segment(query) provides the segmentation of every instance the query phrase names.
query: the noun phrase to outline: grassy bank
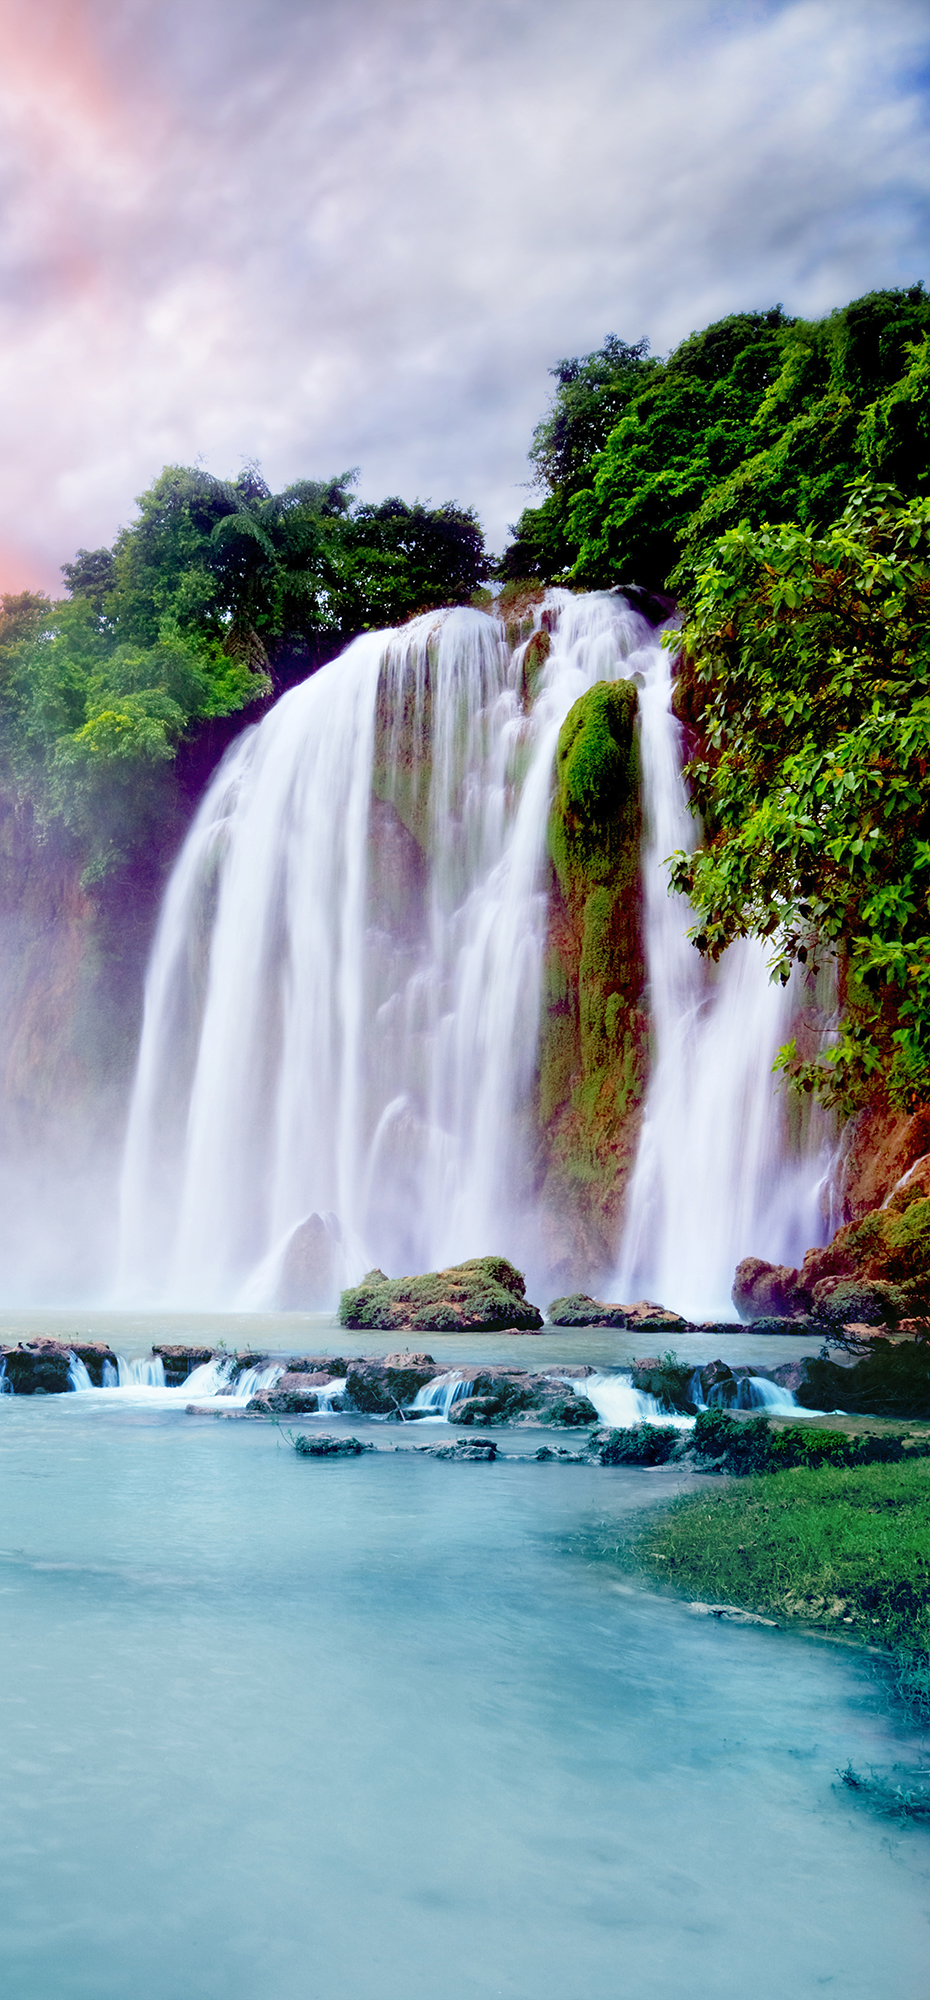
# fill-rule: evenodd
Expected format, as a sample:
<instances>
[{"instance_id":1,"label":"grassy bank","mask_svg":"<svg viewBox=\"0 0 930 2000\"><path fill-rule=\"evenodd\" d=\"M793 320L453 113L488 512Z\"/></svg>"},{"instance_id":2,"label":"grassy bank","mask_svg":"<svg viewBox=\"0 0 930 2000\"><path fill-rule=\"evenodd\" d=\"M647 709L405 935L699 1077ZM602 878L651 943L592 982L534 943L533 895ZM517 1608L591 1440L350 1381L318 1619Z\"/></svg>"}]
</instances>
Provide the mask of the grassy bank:
<instances>
[{"instance_id":1,"label":"grassy bank","mask_svg":"<svg viewBox=\"0 0 930 2000\"><path fill-rule=\"evenodd\" d=\"M799 1468L742 1478L680 1497L641 1530L633 1546L634 1562L647 1574L689 1594L877 1644L895 1655L892 1672L897 1691L917 1718L930 1722L930 1460L848 1467Z\"/></svg>"}]
</instances>

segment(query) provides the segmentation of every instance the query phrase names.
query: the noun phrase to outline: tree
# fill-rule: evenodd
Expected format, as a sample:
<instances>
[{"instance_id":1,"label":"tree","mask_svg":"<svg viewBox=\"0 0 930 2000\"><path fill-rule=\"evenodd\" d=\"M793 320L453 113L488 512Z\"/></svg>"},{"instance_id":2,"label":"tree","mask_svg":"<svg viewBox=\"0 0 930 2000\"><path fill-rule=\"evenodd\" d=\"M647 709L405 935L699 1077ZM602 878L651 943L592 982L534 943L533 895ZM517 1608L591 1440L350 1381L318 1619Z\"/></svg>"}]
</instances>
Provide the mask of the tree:
<instances>
[{"instance_id":1,"label":"tree","mask_svg":"<svg viewBox=\"0 0 930 2000\"><path fill-rule=\"evenodd\" d=\"M844 1015L836 1038L809 1062L789 1046L780 1059L800 1085L849 1110L860 1104L880 1072L894 1101L907 1105L930 1092L930 498L903 499L893 488L855 484L841 518L824 530L791 522L731 528L718 540L696 576L691 612L683 634L679 702L703 741L687 769L696 810L704 816L705 835L693 854L676 856L672 881L690 896L698 915L694 942L713 959L736 937L756 935L771 941L774 976L786 979L794 963L813 969L826 959L837 966Z\"/></svg>"}]
</instances>

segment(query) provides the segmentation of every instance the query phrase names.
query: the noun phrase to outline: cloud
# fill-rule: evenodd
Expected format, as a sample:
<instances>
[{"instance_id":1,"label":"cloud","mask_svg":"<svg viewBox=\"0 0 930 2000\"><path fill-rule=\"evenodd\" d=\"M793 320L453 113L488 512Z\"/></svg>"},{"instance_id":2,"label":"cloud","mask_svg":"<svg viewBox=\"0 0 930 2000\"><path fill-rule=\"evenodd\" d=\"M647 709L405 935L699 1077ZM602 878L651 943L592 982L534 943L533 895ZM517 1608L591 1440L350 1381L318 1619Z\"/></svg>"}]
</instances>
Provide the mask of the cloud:
<instances>
[{"instance_id":1,"label":"cloud","mask_svg":"<svg viewBox=\"0 0 930 2000\"><path fill-rule=\"evenodd\" d=\"M50 583L76 545L108 541L165 460L202 461L224 474L257 456L273 484L360 464L362 492L475 502L497 546L525 499L526 449L550 388L546 370L558 356L596 346L609 329L663 351L693 328L733 308L782 301L791 309L818 313L877 284L909 282L921 274L930 176L926 145L927 28L922 6L819 0L793 5L708 6L703 0L664 0L648 9L625 0L460 0L325 0L47 1L41 10L8 0L0 8L6 54L0 89L0 447L7 472L0 538Z\"/></svg>"}]
</instances>

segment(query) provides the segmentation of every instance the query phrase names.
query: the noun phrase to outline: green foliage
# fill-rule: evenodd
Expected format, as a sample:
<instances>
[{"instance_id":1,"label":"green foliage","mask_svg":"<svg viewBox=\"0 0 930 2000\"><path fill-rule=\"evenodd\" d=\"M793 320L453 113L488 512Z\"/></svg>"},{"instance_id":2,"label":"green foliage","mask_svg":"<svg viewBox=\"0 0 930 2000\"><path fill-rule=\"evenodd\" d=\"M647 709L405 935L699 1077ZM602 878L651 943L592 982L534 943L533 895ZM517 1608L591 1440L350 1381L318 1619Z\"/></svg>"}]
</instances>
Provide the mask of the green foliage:
<instances>
[{"instance_id":1,"label":"green foliage","mask_svg":"<svg viewBox=\"0 0 930 2000\"><path fill-rule=\"evenodd\" d=\"M874 1337L869 1343L867 1354L851 1367L841 1367L824 1357L807 1361L807 1377L796 1398L812 1409L830 1407L882 1417L930 1419L930 1337L899 1342Z\"/></svg>"},{"instance_id":2,"label":"green foliage","mask_svg":"<svg viewBox=\"0 0 930 2000\"><path fill-rule=\"evenodd\" d=\"M85 882L98 879L153 839L171 806L170 768L179 742L200 720L232 714L270 694L275 665L294 654L309 667L320 638L343 636L446 603L465 602L487 570L480 527L472 511L389 500L377 507L352 500L350 473L328 481L301 481L274 495L253 467L227 483L201 470L169 465L138 502L138 518L119 534L113 549L81 550L62 568L70 598L56 605L30 592L0 600L0 752L7 777L29 798L40 820L59 817L81 845Z\"/></svg>"},{"instance_id":3,"label":"green foliage","mask_svg":"<svg viewBox=\"0 0 930 2000\"><path fill-rule=\"evenodd\" d=\"M636 1426L609 1430L592 1440L592 1444L602 1465L638 1465L647 1466L664 1464L682 1451L682 1434L678 1429L644 1422Z\"/></svg>"},{"instance_id":4,"label":"green foliage","mask_svg":"<svg viewBox=\"0 0 930 2000\"><path fill-rule=\"evenodd\" d=\"M695 1406L688 1393L694 1370L693 1363L679 1361L674 1352L668 1350L659 1360L634 1362L632 1373L633 1387L641 1393L651 1395L667 1410L682 1414L694 1414Z\"/></svg>"},{"instance_id":5,"label":"green foliage","mask_svg":"<svg viewBox=\"0 0 930 2000\"><path fill-rule=\"evenodd\" d=\"M560 382L549 415L537 429L530 455L548 492L540 507L524 510L499 572L603 588L622 581L688 592L710 544L731 526L791 520L811 528L837 518L847 484L857 476L890 481L912 495L926 469L930 424L930 299L919 284L906 290L874 292L818 321L791 320L778 306L766 312L735 314L690 337L664 361L646 360L644 344L632 349L610 340L602 351L552 370Z\"/></svg>"},{"instance_id":6,"label":"green foliage","mask_svg":"<svg viewBox=\"0 0 930 2000\"><path fill-rule=\"evenodd\" d=\"M845 1467L827 1464L816 1470L797 1468L676 1499L637 1539L635 1557L653 1575L712 1602L741 1605L793 1620L841 1629L918 1655L930 1646L930 1464L924 1460Z\"/></svg>"},{"instance_id":7,"label":"green foliage","mask_svg":"<svg viewBox=\"0 0 930 2000\"><path fill-rule=\"evenodd\" d=\"M656 365L647 363L648 343L645 339L631 347L609 334L602 349L586 356L562 360L549 371L558 384L549 412L536 428L529 454L538 483L550 489L540 507L526 509L510 532L514 536L497 569L502 579L541 579L549 582L570 570L576 555L569 531L568 513L571 495L584 483L592 458L601 451L627 407L644 371Z\"/></svg>"},{"instance_id":8,"label":"green foliage","mask_svg":"<svg viewBox=\"0 0 930 2000\"><path fill-rule=\"evenodd\" d=\"M774 1426L764 1417L740 1420L718 1406L697 1412L692 1439L696 1454L721 1463L723 1470L740 1475L783 1470L793 1467L860 1466L876 1463L896 1463L903 1458L928 1455L930 1445L909 1445L903 1438L879 1434L853 1437L842 1431L829 1431L802 1424Z\"/></svg>"},{"instance_id":9,"label":"green foliage","mask_svg":"<svg viewBox=\"0 0 930 2000\"><path fill-rule=\"evenodd\" d=\"M894 1099L905 1105L930 1091L930 827L926 787L930 734L930 499L903 500L887 488L856 487L840 520L822 534L793 524L727 530L698 574L685 644L684 696L707 744L687 770L696 807L705 817L707 836L691 856L677 856L672 878L699 911L696 943L714 958L736 937L754 934L773 940L775 974L785 979L794 961L814 969L824 957L838 966L846 1009L840 1034L811 1061L800 1061L792 1045L779 1059L801 1085L852 1109L883 1074Z\"/></svg>"}]
</instances>

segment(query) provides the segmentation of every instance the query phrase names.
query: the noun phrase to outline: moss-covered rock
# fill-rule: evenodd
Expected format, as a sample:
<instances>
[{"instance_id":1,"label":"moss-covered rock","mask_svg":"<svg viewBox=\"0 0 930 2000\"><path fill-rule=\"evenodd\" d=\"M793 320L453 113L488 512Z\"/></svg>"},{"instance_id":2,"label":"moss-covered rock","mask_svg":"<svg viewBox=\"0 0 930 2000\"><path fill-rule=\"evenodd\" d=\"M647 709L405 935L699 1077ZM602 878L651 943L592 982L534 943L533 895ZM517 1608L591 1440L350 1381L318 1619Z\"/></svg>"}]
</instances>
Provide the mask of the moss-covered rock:
<instances>
[{"instance_id":1,"label":"moss-covered rock","mask_svg":"<svg viewBox=\"0 0 930 2000\"><path fill-rule=\"evenodd\" d=\"M524 1277L502 1256L471 1259L447 1270L391 1280L380 1270L369 1272L359 1285L342 1293L339 1310L340 1323L348 1327L381 1329L387 1331L490 1331L514 1328L523 1331L537 1331L543 1324L539 1310L526 1301Z\"/></svg>"},{"instance_id":2,"label":"moss-covered rock","mask_svg":"<svg viewBox=\"0 0 930 2000\"><path fill-rule=\"evenodd\" d=\"M574 704L560 731L549 833L552 872L538 1087L541 1205L549 1240L551 1269L570 1281L609 1267L625 1189L635 1153L647 1071L648 1022L643 1003L645 977L641 920L641 810L636 732L637 692L631 681L598 682Z\"/></svg>"},{"instance_id":3,"label":"moss-covered rock","mask_svg":"<svg viewBox=\"0 0 930 2000\"><path fill-rule=\"evenodd\" d=\"M546 1312L547 1322L552 1325L565 1326L588 1326L626 1328L628 1322L626 1310L623 1306L605 1303L582 1293L574 1293L550 1302Z\"/></svg>"},{"instance_id":4,"label":"moss-covered rock","mask_svg":"<svg viewBox=\"0 0 930 2000\"><path fill-rule=\"evenodd\" d=\"M809 1250L799 1270L771 1266L756 1258L745 1258L738 1269L732 1297L743 1317L756 1319L773 1309L776 1299L783 1311L811 1314L820 1324L896 1324L901 1318L930 1316L930 1201L922 1178L917 1178L895 1191L884 1205L843 1226L826 1247Z\"/></svg>"}]
</instances>

